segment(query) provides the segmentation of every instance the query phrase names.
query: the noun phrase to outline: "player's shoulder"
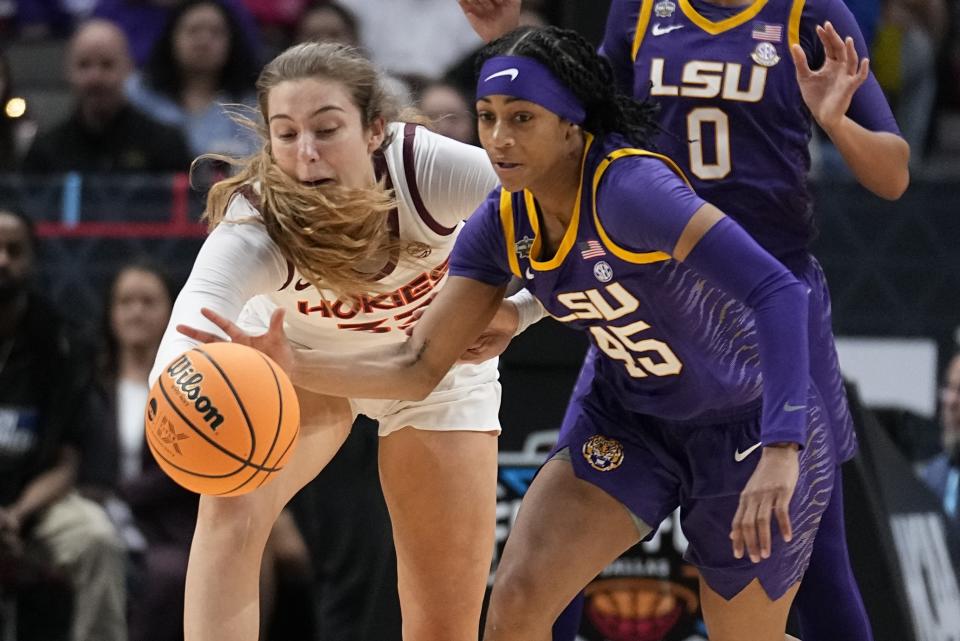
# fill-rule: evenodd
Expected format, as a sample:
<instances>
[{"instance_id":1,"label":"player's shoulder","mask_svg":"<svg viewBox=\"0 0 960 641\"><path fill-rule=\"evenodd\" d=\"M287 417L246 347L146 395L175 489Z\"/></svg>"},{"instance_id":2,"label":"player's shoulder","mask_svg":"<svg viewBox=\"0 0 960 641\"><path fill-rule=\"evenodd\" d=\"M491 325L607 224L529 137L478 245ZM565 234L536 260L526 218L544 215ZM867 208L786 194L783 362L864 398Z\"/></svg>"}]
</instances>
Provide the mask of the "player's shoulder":
<instances>
[{"instance_id":1,"label":"player's shoulder","mask_svg":"<svg viewBox=\"0 0 960 641\"><path fill-rule=\"evenodd\" d=\"M258 190L253 185L244 185L239 188L231 195L226 207L223 218L210 235L210 240L231 238L235 242L239 242L250 251L258 252L269 249L274 249L276 245L267 231L262 213L259 208L260 199Z\"/></svg>"},{"instance_id":2,"label":"player's shoulder","mask_svg":"<svg viewBox=\"0 0 960 641\"><path fill-rule=\"evenodd\" d=\"M791 15L796 15L799 11L799 27L801 31L811 31L815 30L816 26L821 24L835 14L838 10L838 4L845 7L842 2L837 2L837 0L788 0L792 6Z\"/></svg>"},{"instance_id":3,"label":"player's shoulder","mask_svg":"<svg viewBox=\"0 0 960 641\"><path fill-rule=\"evenodd\" d=\"M229 198L223 218L224 222L236 223L241 222L254 222L263 224L263 216L259 209L260 203L260 194L255 185L245 184L238 188Z\"/></svg>"},{"instance_id":4,"label":"player's shoulder","mask_svg":"<svg viewBox=\"0 0 960 641\"><path fill-rule=\"evenodd\" d=\"M407 171L407 164L413 164L412 169L425 166L422 161L426 158L435 158L448 162L455 162L460 158L466 156L474 160L473 156L483 156L482 150L476 147L453 139L433 131L423 124L404 122L394 122L387 125L385 133L389 141L383 152L390 167L402 167Z\"/></svg>"},{"instance_id":5,"label":"player's shoulder","mask_svg":"<svg viewBox=\"0 0 960 641\"><path fill-rule=\"evenodd\" d=\"M661 179L666 176L679 178L685 180L682 170L672 159L656 151L639 147L618 136L614 136L601 141L597 150L597 161L594 170L594 178L602 180L601 185L622 183L627 186L637 184L648 184L655 179Z\"/></svg>"}]
</instances>

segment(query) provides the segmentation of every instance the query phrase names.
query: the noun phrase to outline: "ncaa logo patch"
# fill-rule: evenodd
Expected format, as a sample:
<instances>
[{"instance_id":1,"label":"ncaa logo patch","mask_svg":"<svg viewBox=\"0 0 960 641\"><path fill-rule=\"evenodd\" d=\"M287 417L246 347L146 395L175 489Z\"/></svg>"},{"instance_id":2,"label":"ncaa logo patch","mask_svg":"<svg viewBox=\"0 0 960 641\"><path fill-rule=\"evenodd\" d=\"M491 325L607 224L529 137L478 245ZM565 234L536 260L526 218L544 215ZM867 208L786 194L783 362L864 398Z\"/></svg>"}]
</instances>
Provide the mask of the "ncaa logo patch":
<instances>
[{"instance_id":1,"label":"ncaa logo patch","mask_svg":"<svg viewBox=\"0 0 960 641\"><path fill-rule=\"evenodd\" d=\"M609 282L613 277L613 271L611 266L605 261L598 261L593 268L593 273L597 280L604 283Z\"/></svg>"},{"instance_id":2,"label":"ncaa logo patch","mask_svg":"<svg viewBox=\"0 0 960 641\"><path fill-rule=\"evenodd\" d=\"M527 236L525 236L520 240L515 242L515 249L518 258L529 258L529 255L534 239Z\"/></svg>"},{"instance_id":3,"label":"ncaa logo patch","mask_svg":"<svg viewBox=\"0 0 960 641\"><path fill-rule=\"evenodd\" d=\"M768 42L760 42L750 57L759 65L766 67L771 67L777 64L781 60L774 45Z\"/></svg>"},{"instance_id":4,"label":"ncaa logo patch","mask_svg":"<svg viewBox=\"0 0 960 641\"><path fill-rule=\"evenodd\" d=\"M657 18L664 18L671 17L674 13L676 8L676 4L670 0L662 0L654 6L654 12Z\"/></svg>"},{"instance_id":5,"label":"ncaa logo patch","mask_svg":"<svg viewBox=\"0 0 960 641\"><path fill-rule=\"evenodd\" d=\"M582 447L582 454L589 464L595 469L602 472L611 471L617 468L622 464L624 457L623 446L620 442L601 435L594 435L587 440Z\"/></svg>"}]
</instances>

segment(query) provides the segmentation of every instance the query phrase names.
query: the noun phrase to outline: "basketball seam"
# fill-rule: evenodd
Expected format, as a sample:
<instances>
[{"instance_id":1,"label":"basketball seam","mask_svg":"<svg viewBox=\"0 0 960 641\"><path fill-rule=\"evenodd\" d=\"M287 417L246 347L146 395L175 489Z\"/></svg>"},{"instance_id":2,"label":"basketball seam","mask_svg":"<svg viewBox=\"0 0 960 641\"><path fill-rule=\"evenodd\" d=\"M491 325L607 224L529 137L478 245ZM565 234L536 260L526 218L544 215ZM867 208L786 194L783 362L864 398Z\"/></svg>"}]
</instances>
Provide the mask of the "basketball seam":
<instances>
[{"instance_id":1,"label":"basketball seam","mask_svg":"<svg viewBox=\"0 0 960 641\"><path fill-rule=\"evenodd\" d=\"M284 407L282 390L276 372L272 363L263 354L258 351L257 354L261 358L273 377L278 397L278 415L276 427L271 445L265 454L260 464L252 475L237 486L223 493L224 494L231 494L242 488L254 480L261 470L261 468L273 452L276 446L280 434L280 430L283 420ZM271 471L265 475L264 479L256 486L259 487L263 485L273 472ZM276 471L283 470L280 466Z\"/></svg>"},{"instance_id":2,"label":"basketball seam","mask_svg":"<svg viewBox=\"0 0 960 641\"><path fill-rule=\"evenodd\" d=\"M210 354L199 347L195 347L194 350L206 358L217 370L232 393L239 408L244 417L249 435L251 439L251 446L249 462L253 457L256 451L257 442L256 441L256 434L244 404L240 396L237 392L230 379L219 364Z\"/></svg>"}]
</instances>

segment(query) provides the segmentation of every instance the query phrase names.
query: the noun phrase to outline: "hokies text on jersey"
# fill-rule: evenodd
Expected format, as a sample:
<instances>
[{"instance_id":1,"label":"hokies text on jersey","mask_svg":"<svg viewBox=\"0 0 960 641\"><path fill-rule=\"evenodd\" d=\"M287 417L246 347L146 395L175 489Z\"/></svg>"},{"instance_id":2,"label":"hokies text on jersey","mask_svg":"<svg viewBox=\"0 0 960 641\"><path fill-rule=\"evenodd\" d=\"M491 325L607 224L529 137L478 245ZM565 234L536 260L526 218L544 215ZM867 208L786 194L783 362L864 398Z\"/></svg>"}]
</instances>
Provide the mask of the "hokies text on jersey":
<instances>
[{"instance_id":1,"label":"hokies text on jersey","mask_svg":"<svg viewBox=\"0 0 960 641\"><path fill-rule=\"evenodd\" d=\"M307 300L298 300L297 309L300 314L306 315L319 314L324 318L335 318L341 320L356 320L351 323L338 323L338 329L379 333L405 330L412 322L413 312L428 303L432 298L435 290L447 274L449 261L446 260L435 268L423 272L393 291L381 293L364 294L356 301L336 299L332 300L321 299L316 305ZM398 309L398 313L383 317L383 313ZM364 319L363 317L372 315L380 318Z\"/></svg>"}]
</instances>

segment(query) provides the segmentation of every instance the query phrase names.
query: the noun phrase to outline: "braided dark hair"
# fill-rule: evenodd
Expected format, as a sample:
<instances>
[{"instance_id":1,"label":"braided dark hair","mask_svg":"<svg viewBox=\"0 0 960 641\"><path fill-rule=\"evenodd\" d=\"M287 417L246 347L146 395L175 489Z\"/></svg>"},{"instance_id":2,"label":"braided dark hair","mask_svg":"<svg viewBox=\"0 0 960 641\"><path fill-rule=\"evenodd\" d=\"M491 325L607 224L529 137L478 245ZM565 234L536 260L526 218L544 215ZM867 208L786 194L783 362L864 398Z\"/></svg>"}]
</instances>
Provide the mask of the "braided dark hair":
<instances>
[{"instance_id":1,"label":"braided dark hair","mask_svg":"<svg viewBox=\"0 0 960 641\"><path fill-rule=\"evenodd\" d=\"M553 26L539 28L521 27L486 45L478 55L476 63L477 74L488 59L498 56L513 55L534 59L544 65L566 86L572 91L585 107L586 113L583 129L599 137L618 132L632 144L649 150L652 146L652 132L659 130L654 118L658 106L647 100L641 102L618 91L612 68L606 59L597 54L592 44L576 32Z\"/></svg>"}]
</instances>

